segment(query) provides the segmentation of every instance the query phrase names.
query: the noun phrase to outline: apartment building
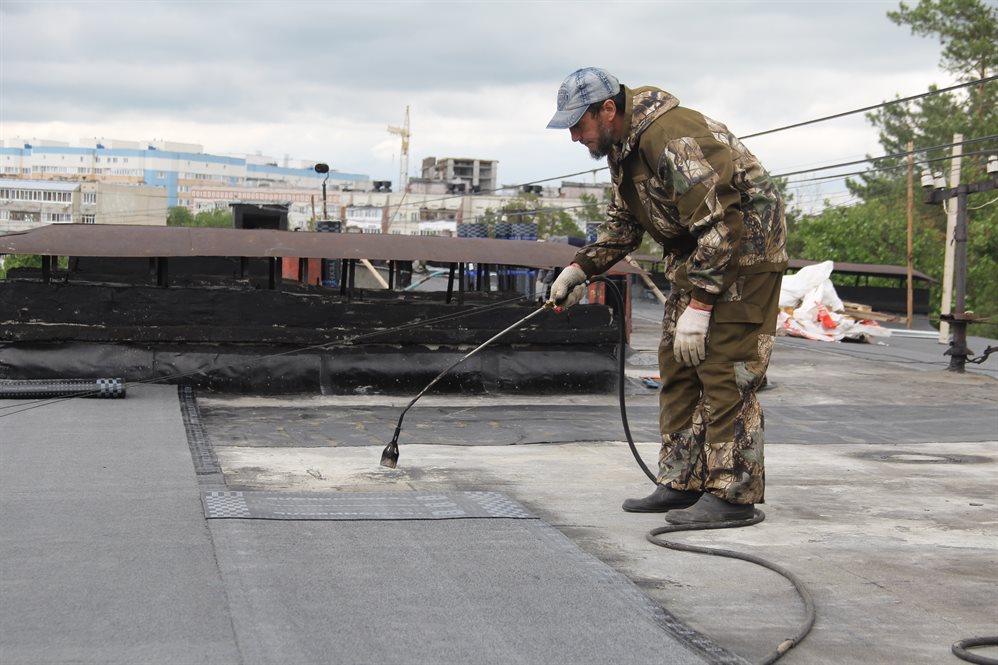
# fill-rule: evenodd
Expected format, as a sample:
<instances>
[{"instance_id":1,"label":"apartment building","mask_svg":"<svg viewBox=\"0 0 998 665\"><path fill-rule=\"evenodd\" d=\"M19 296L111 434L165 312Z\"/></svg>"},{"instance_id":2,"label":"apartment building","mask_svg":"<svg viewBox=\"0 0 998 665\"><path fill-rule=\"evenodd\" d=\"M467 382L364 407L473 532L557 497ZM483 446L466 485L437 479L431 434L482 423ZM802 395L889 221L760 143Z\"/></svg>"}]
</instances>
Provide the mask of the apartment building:
<instances>
[{"instance_id":1,"label":"apartment building","mask_svg":"<svg viewBox=\"0 0 998 665\"><path fill-rule=\"evenodd\" d=\"M14 200L0 200L0 231L48 223L165 223L165 207L184 206L193 213L240 204L287 204L289 229L310 230L314 220L341 220L352 230L398 234L453 233L457 224L493 217L512 197L527 191L522 187L497 188L497 161L466 158L423 159L423 178L412 178L407 192L392 192L387 182L373 182L365 175L341 172L317 173L312 162L278 165L274 159L258 155L241 157L207 154L199 144L158 141L143 142L84 138L74 146L55 140L8 138L0 148L0 177L42 188L36 196L69 197L70 202L50 200L31 202L48 204L44 209L13 206ZM563 183L562 187L533 185L528 191L544 199L546 207L577 207L580 193L600 193L608 184Z\"/></svg>"},{"instance_id":2,"label":"apartment building","mask_svg":"<svg viewBox=\"0 0 998 665\"><path fill-rule=\"evenodd\" d=\"M566 181L562 181L559 189L558 196L565 198L580 199L584 195L595 197L598 202L604 201L611 187L610 183L586 183Z\"/></svg>"},{"instance_id":3,"label":"apartment building","mask_svg":"<svg viewBox=\"0 0 998 665\"><path fill-rule=\"evenodd\" d=\"M493 160L485 160L469 158L458 158L448 157L444 158L428 157L422 160L421 176L423 180L430 181L444 182L449 193L468 193L491 192L497 190L497 176L498 162Z\"/></svg>"},{"instance_id":4,"label":"apartment building","mask_svg":"<svg viewBox=\"0 0 998 665\"><path fill-rule=\"evenodd\" d=\"M87 181L70 182L66 181L0 178L0 233L18 232L50 224L75 223L165 225L168 212L164 188L150 186Z\"/></svg>"},{"instance_id":5,"label":"apartment building","mask_svg":"<svg viewBox=\"0 0 998 665\"><path fill-rule=\"evenodd\" d=\"M81 139L75 147L60 141L15 138L5 140L0 148L0 177L40 180L73 181L93 180L107 183L140 184L165 189L168 207L185 206L195 212L193 190L207 187L224 188L258 187L266 185L318 191L323 180L327 180L327 189L367 189L371 187L369 176L332 170L327 174L316 173L313 161L279 165L275 159L261 155L237 157L205 153L201 145L157 140L142 142L113 139Z\"/></svg>"}]
</instances>

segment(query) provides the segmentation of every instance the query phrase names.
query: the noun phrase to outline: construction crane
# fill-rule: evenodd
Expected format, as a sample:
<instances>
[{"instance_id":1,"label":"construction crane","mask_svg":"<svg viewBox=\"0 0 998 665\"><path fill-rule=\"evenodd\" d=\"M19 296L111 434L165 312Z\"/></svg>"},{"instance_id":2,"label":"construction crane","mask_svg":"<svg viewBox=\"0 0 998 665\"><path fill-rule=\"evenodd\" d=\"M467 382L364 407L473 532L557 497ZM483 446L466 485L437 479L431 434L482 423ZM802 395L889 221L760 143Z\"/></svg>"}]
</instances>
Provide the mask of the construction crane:
<instances>
[{"instance_id":1,"label":"construction crane","mask_svg":"<svg viewBox=\"0 0 998 665\"><path fill-rule=\"evenodd\" d=\"M401 139L400 166L399 192L407 192L409 141L410 137L409 106L406 106L404 122L402 127L388 126L388 133L399 135Z\"/></svg>"}]
</instances>

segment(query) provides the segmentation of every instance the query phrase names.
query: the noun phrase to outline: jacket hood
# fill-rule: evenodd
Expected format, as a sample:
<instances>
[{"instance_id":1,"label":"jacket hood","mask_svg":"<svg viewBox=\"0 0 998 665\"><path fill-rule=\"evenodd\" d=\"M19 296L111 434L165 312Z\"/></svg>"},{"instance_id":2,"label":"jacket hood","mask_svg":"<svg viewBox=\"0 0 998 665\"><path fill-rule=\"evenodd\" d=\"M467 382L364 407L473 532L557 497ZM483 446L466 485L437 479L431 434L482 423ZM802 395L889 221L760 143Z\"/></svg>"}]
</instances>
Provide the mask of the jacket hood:
<instances>
[{"instance_id":1,"label":"jacket hood","mask_svg":"<svg viewBox=\"0 0 998 665\"><path fill-rule=\"evenodd\" d=\"M629 113L629 123L623 140L619 159L624 159L637 144L641 135L646 128L663 114L678 106L680 102L677 97L663 90L652 87L643 87L632 90L625 87L627 98L625 113Z\"/></svg>"}]
</instances>

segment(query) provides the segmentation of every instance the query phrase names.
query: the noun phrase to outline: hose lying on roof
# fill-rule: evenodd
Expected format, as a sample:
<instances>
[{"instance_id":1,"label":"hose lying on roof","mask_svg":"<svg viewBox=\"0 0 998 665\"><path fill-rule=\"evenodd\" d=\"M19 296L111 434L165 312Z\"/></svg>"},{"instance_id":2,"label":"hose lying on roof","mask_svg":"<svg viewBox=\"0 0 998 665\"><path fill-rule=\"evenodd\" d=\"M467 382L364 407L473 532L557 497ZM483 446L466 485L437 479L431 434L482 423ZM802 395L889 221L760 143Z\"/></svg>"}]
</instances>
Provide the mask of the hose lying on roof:
<instances>
[{"instance_id":1,"label":"hose lying on roof","mask_svg":"<svg viewBox=\"0 0 998 665\"><path fill-rule=\"evenodd\" d=\"M126 394L125 382L119 378L97 378L99 379L0 380L0 399L46 398L59 397L125 398Z\"/></svg>"}]
</instances>

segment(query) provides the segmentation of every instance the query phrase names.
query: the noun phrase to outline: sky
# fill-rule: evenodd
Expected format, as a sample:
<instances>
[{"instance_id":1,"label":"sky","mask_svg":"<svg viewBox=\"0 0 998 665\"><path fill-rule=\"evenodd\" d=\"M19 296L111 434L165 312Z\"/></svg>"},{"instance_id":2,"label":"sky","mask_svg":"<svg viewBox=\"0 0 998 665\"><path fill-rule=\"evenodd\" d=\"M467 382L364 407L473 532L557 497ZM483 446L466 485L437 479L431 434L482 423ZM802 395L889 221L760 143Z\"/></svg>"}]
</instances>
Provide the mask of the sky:
<instances>
[{"instance_id":1,"label":"sky","mask_svg":"<svg viewBox=\"0 0 998 665\"><path fill-rule=\"evenodd\" d=\"M547 180L608 181L604 161L597 162L563 130L546 130L562 79L581 66L602 66L628 86L657 85L742 136L915 94L957 82L938 67L940 45L888 20L886 12L898 9L898 1L669 1L441 1L197 0L47 1L0 0L0 137L62 140L74 145L82 138L194 142L211 154L264 154L280 164L321 160L340 172L367 174L373 180L399 180L401 140L387 128L402 125L407 107L410 115L409 176L416 176L425 157L468 157L498 161L499 184L510 185ZM882 154L874 128L861 114L745 141L773 175ZM807 209L828 196L834 205L849 202L833 185L800 184L793 189L797 206Z\"/></svg>"}]
</instances>

